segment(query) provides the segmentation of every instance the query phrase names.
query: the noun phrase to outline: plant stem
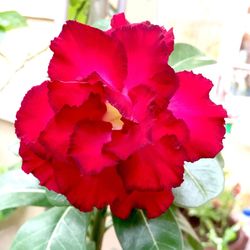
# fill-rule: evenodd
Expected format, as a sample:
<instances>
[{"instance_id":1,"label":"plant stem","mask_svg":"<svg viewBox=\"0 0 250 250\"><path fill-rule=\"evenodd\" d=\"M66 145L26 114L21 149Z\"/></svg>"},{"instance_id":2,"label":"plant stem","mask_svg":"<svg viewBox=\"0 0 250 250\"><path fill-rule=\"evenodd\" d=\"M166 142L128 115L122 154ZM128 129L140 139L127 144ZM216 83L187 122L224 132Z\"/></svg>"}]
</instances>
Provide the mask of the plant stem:
<instances>
[{"instance_id":1,"label":"plant stem","mask_svg":"<svg viewBox=\"0 0 250 250\"><path fill-rule=\"evenodd\" d=\"M101 210L97 210L94 217L94 222L91 234L91 240L95 242L96 246L96 250L101 250L102 244L103 236L105 232L105 224L107 208L105 208Z\"/></svg>"}]
</instances>

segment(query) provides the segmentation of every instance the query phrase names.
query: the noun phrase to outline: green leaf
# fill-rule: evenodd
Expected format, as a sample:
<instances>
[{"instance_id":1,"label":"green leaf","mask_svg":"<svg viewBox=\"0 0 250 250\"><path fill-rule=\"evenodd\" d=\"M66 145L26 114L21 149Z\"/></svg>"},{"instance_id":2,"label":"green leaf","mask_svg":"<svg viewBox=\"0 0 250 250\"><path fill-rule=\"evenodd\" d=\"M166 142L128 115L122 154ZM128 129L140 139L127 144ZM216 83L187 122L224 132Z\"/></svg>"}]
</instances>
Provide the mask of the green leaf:
<instances>
[{"instance_id":1,"label":"green leaf","mask_svg":"<svg viewBox=\"0 0 250 250\"><path fill-rule=\"evenodd\" d=\"M87 241L86 244L86 246L87 250L96 250L96 246L95 242L91 241Z\"/></svg>"},{"instance_id":2,"label":"green leaf","mask_svg":"<svg viewBox=\"0 0 250 250\"><path fill-rule=\"evenodd\" d=\"M190 235L188 234L185 238L186 243L191 249L198 250L202 250L204 249L201 243L202 242L200 242L195 239ZM184 249L186 250L185 247Z\"/></svg>"},{"instance_id":3,"label":"green leaf","mask_svg":"<svg viewBox=\"0 0 250 250\"><path fill-rule=\"evenodd\" d=\"M0 176L0 211L9 208L13 208L21 206L32 205L46 206L50 205L47 199L46 194L46 190L39 185L37 179L30 175L25 174L20 170L13 170L1 175Z\"/></svg>"},{"instance_id":4,"label":"green leaf","mask_svg":"<svg viewBox=\"0 0 250 250\"><path fill-rule=\"evenodd\" d=\"M80 3L83 1L79 0L69 0L69 4L73 6L75 6L75 5Z\"/></svg>"},{"instance_id":5,"label":"green leaf","mask_svg":"<svg viewBox=\"0 0 250 250\"><path fill-rule=\"evenodd\" d=\"M220 165L222 169L223 167L224 169L224 167L225 164L224 159L221 153L219 153L216 157L216 159Z\"/></svg>"},{"instance_id":6,"label":"green leaf","mask_svg":"<svg viewBox=\"0 0 250 250\"><path fill-rule=\"evenodd\" d=\"M185 238L184 240L184 248L182 249L189 250L197 250L193 248Z\"/></svg>"},{"instance_id":7,"label":"green leaf","mask_svg":"<svg viewBox=\"0 0 250 250\"><path fill-rule=\"evenodd\" d=\"M69 6L68 5L67 15L67 19L74 20L75 20L82 23L87 23L88 19L89 12L90 8L90 0L71 0Z\"/></svg>"},{"instance_id":8,"label":"green leaf","mask_svg":"<svg viewBox=\"0 0 250 250\"><path fill-rule=\"evenodd\" d=\"M197 241L199 241L199 239L196 233L184 215L178 210L175 211L176 217L176 219L179 226L182 231L189 235Z\"/></svg>"},{"instance_id":9,"label":"green leaf","mask_svg":"<svg viewBox=\"0 0 250 250\"><path fill-rule=\"evenodd\" d=\"M30 220L23 225L19 230L15 238L11 247L11 250L34 250L32 249L41 250L75 250L73 249L82 250L86 250L85 240L88 221L88 215L79 211L72 207L55 207Z\"/></svg>"},{"instance_id":10,"label":"green leaf","mask_svg":"<svg viewBox=\"0 0 250 250\"><path fill-rule=\"evenodd\" d=\"M0 175L0 210L17 207L30 205L37 206L68 206L70 205L65 196L48 190L44 187L40 186L38 180L30 174L30 175L25 174L24 172L19 169L17 170L12 170Z\"/></svg>"},{"instance_id":11,"label":"green leaf","mask_svg":"<svg viewBox=\"0 0 250 250\"><path fill-rule=\"evenodd\" d=\"M185 163L185 168L184 181L180 187L173 189L173 191L175 198L175 204L182 207L197 207L202 205L219 195L222 191L224 187L224 175L221 167L216 159L202 159L198 161L193 163Z\"/></svg>"},{"instance_id":12,"label":"green leaf","mask_svg":"<svg viewBox=\"0 0 250 250\"><path fill-rule=\"evenodd\" d=\"M21 16L18 12L14 11L8 11L4 12L0 12L0 29L4 31L7 31L15 28L19 28L22 27L27 26L27 23L25 17Z\"/></svg>"},{"instance_id":13,"label":"green leaf","mask_svg":"<svg viewBox=\"0 0 250 250\"><path fill-rule=\"evenodd\" d=\"M46 189L46 196L49 202L52 206L68 206L70 205L68 201L65 196L52 191L50 191Z\"/></svg>"},{"instance_id":14,"label":"green leaf","mask_svg":"<svg viewBox=\"0 0 250 250\"><path fill-rule=\"evenodd\" d=\"M188 221L184 215L177 209L176 208L175 213L177 222L181 230L184 234L183 233L184 243L184 249L186 250L191 249L198 250L202 250L203 248L197 235L193 228Z\"/></svg>"},{"instance_id":15,"label":"green leaf","mask_svg":"<svg viewBox=\"0 0 250 250\"><path fill-rule=\"evenodd\" d=\"M174 49L173 53L170 55L169 60L169 64L174 68L176 72L184 70L190 70L199 67L216 63L216 61L211 59L207 57L199 50L191 45L183 43L176 43Z\"/></svg>"},{"instance_id":16,"label":"green leaf","mask_svg":"<svg viewBox=\"0 0 250 250\"><path fill-rule=\"evenodd\" d=\"M226 228L226 229L223 236L223 242L227 244L227 243L232 242L237 239L237 233L240 229L241 228L240 224L234 224L233 226Z\"/></svg>"},{"instance_id":17,"label":"green leaf","mask_svg":"<svg viewBox=\"0 0 250 250\"><path fill-rule=\"evenodd\" d=\"M129 250L133 249L140 250L167 250L165 249L182 250L182 237L181 232L170 208L166 213L155 219L150 219L149 221L141 210L136 210L127 220L123 220L113 217L113 221L116 233L119 240L122 246L123 250Z\"/></svg>"},{"instance_id":18,"label":"green leaf","mask_svg":"<svg viewBox=\"0 0 250 250\"><path fill-rule=\"evenodd\" d=\"M12 214L13 211L14 213L15 209L13 208L9 208L11 209L7 209L0 211L0 223L2 219L3 220L4 220Z\"/></svg>"}]
</instances>

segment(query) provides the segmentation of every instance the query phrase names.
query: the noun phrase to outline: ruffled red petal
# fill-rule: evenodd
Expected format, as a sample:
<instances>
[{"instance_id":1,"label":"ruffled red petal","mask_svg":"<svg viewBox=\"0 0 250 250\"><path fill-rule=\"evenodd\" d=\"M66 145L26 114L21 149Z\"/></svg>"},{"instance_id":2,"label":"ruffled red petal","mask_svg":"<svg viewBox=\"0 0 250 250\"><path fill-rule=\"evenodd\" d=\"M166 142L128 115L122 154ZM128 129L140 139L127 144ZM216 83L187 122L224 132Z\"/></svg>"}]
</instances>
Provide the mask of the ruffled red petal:
<instances>
[{"instance_id":1,"label":"ruffled red petal","mask_svg":"<svg viewBox=\"0 0 250 250\"><path fill-rule=\"evenodd\" d=\"M163 35L164 35L164 41L168 52L168 56L167 59L174 49L174 37L173 28L169 29L168 31L163 27L161 27Z\"/></svg>"},{"instance_id":2,"label":"ruffled red petal","mask_svg":"<svg viewBox=\"0 0 250 250\"><path fill-rule=\"evenodd\" d=\"M133 27L139 25L137 24L130 24L127 20L123 12L118 14L114 15L111 20L111 25L112 29L107 31L107 33L109 33L114 30L117 29L125 27L123 26L128 26ZM168 52L166 59L167 60L169 55L170 55L174 48L174 39L173 28L167 31L164 27L161 27L157 26L160 28L161 34L163 37L163 41L166 47L166 49ZM147 22L143 22L143 24L148 26L152 26L152 24L150 22L146 21Z\"/></svg>"},{"instance_id":3,"label":"ruffled red petal","mask_svg":"<svg viewBox=\"0 0 250 250\"><path fill-rule=\"evenodd\" d=\"M140 149L134 153L129 156L127 160L121 162L119 166L119 173L121 176L128 191L138 190L143 191L160 191L166 189L170 189L178 186L182 183L183 179L184 166L184 159L185 155L179 143L174 136L165 136L156 143L152 145L148 145Z\"/></svg>"},{"instance_id":4,"label":"ruffled red petal","mask_svg":"<svg viewBox=\"0 0 250 250\"><path fill-rule=\"evenodd\" d=\"M118 156L120 159L125 160L132 154L136 151L142 148L148 144L153 144L158 141L165 136L175 136L180 143L184 143L188 140L189 136L189 132L187 127L185 123L181 120L175 118L170 111L164 110L159 113L155 110L151 110L151 108L156 109L147 105L142 106L141 110L146 109L144 116L145 120L141 123L135 122L122 118L123 126L121 130L113 130L112 135L112 141L105 146L106 150L111 152ZM138 112L140 110L138 107Z\"/></svg>"},{"instance_id":5,"label":"ruffled red petal","mask_svg":"<svg viewBox=\"0 0 250 250\"><path fill-rule=\"evenodd\" d=\"M52 117L54 113L48 102L48 89L47 87L48 83L47 81L39 85L34 87L30 90L28 92L25 96L22 102L19 110L16 115L15 127L18 138L22 140L26 144L30 145L36 143L37 139L42 131L46 126L48 122Z\"/></svg>"},{"instance_id":6,"label":"ruffled red petal","mask_svg":"<svg viewBox=\"0 0 250 250\"><path fill-rule=\"evenodd\" d=\"M69 153L75 162L79 167L83 173L88 174L95 174L101 172L105 167L109 167L116 164L116 158L111 154L103 150L103 146L111 140L112 125L110 123L102 121L85 121L79 122L71 138L71 144L69 149Z\"/></svg>"},{"instance_id":7,"label":"ruffled red petal","mask_svg":"<svg viewBox=\"0 0 250 250\"><path fill-rule=\"evenodd\" d=\"M35 177L39 179L41 185L45 186L50 190L52 190L56 192L59 192L58 186L55 180L54 176L54 172L52 163L47 159L45 158L41 158L33 152L21 141L20 146L19 153L23 160L22 163L22 167L23 171L27 173L27 174L32 173Z\"/></svg>"},{"instance_id":8,"label":"ruffled red petal","mask_svg":"<svg viewBox=\"0 0 250 250\"><path fill-rule=\"evenodd\" d=\"M139 85L135 87L134 87L129 91L129 95L132 102L132 106L130 114L130 119L134 121L139 123L143 123L146 118L154 116L155 110L152 109L152 103L156 97L156 95L154 91L152 91L152 89L146 85Z\"/></svg>"},{"instance_id":9,"label":"ruffled red petal","mask_svg":"<svg viewBox=\"0 0 250 250\"><path fill-rule=\"evenodd\" d=\"M123 160L126 160L129 156L129 155L133 153L137 150L145 145L150 142L148 139L147 134L147 130L139 125L139 124L133 122L125 119L122 119L123 123L123 128L120 130L113 130L112 135L112 141L106 145L105 146L105 150L114 154L118 157Z\"/></svg>"},{"instance_id":10,"label":"ruffled red petal","mask_svg":"<svg viewBox=\"0 0 250 250\"><path fill-rule=\"evenodd\" d=\"M157 122L154 122L152 126L151 133L152 141L157 141L161 139L163 137L167 135L174 135L178 140L181 144L185 143L188 141L189 137L189 131L184 121L180 119L176 119L171 112L166 110L167 111L162 112L157 116L156 121Z\"/></svg>"},{"instance_id":11,"label":"ruffled red petal","mask_svg":"<svg viewBox=\"0 0 250 250\"><path fill-rule=\"evenodd\" d=\"M174 44L171 40L172 35L162 28L156 25L152 25L148 22L139 24L123 25L114 29L114 28L108 32L113 38L121 42L125 49L128 61L128 74L125 83L125 88L120 96L114 92L110 92L109 96L111 104L115 106L124 116L125 118L140 121L145 117L147 107L154 97L167 101L174 93L177 87L177 81L173 69L167 65L167 56L171 53L172 49L169 43Z\"/></svg>"},{"instance_id":12,"label":"ruffled red petal","mask_svg":"<svg viewBox=\"0 0 250 250\"><path fill-rule=\"evenodd\" d=\"M109 88L106 89L107 99L111 105L115 107L119 111L122 116L128 119L130 119L132 115L133 106L131 101L127 94L124 94L119 91Z\"/></svg>"},{"instance_id":13,"label":"ruffled red petal","mask_svg":"<svg viewBox=\"0 0 250 250\"><path fill-rule=\"evenodd\" d=\"M91 210L95 207L101 209L110 204L119 196L124 194L122 184L120 179L116 172L116 168L111 167L105 169L99 173L95 175L84 175L79 168L74 163L70 162L63 161L58 163L56 174L56 179L62 193L66 196L70 203L82 211L86 212Z\"/></svg>"},{"instance_id":14,"label":"ruffled red petal","mask_svg":"<svg viewBox=\"0 0 250 250\"><path fill-rule=\"evenodd\" d=\"M172 97L168 108L173 112L174 116L184 121L189 129L189 141L184 144L184 146L187 152L189 161L195 161L201 158L210 158L215 156L223 147L222 142L225 133L224 120L227 116L226 112L221 105L215 105L209 98L209 93L212 87L212 82L200 75L196 75L191 72L184 71L177 74L179 79L179 87L173 97Z\"/></svg>"},{"instance_id":15,"label":"ruffled red petal","mask_svg":"<svg viewBox=\"0 0 250 250\"><path fill-rule=\"evenodd\" d=\"M121 28L115 29L110 35L115 39L120 41L124 47L126 52L128 63L128 74L125 83L126 88L129 89L139 84L143 84L148 82L156 74L163 71L167 66L167 58L171 51L168 51L165 41L166 31L163 32L162 28L156 25L152 25L147 22L138 24L124 26ZM170 39L170 35L168 39Z\"/></svg>"},{"instance_id":16,"label":"ruffled red petal","mask_svg":"<svg viewBox=\"0 0 250 250\"><path fill-rule=\"evenodd\" d=\"M58 38L55 38L50 47L54 54L51 60L48 71L49 75L52 80L70 81L77 80L82 80L92 73L97 72L104 81L120 90L123 86L123 81L126 76L127 64L126 56L122 46L102 31L95 28L72 21L68 21L63 27L63 29Z\"/></svg>"},{"instance_id":17,"label":"ruffled red petal","mask_svg":"<svg viewBox=\"0 0 250 250\"><path fill-rule=\"evenodd\" d=\"M162 71L160 71L153 75L153 77L149 79L148 80L146 84L152 88L157 94L157 96L162 97L168 100L172 97L176 90L178 86L178 83L175 72L174 71L170 66L166 65L164 67L163 65Z\"/></svg>"},{"instance_id":18,"label":"ruffled red petal","mask_svg":"<svg viewBox=\"0 0 250 250\"><path fill-rule=\"evenodd\" d=\"M126 20L125 15L124 13L118 13L120 14L113 15L112 19L111 20L111 27L114 29L119 28L124 26L129 25L129 22Z\"/></svg>"},{"instance_id":19,"label":"ruffled red petal","mask_svg":"<svg viewBox=\"0 0 250 250\"><path fill-rule=\"evenodd\" d=\"M80 107L75 107L64 106L50 121L47 126L41 134L39 140L44 146L53 157L56 156L60 158L62 157L66 157L67 155L71 137L77 125L77 123L83 120L100 120L106 111L106 106L101 100L100 95L91 94L88 100L83 103Z\"/></svg>"},{"instance_id":20,"label":"ruffled red petal","mask_svg":"<svg viewBox=\"0 0 250 250\"><path fill-rule=\"evenodd\" d=\"M51 105L56 112L58 111L66 105L71 106L69 107L75 106L79 107L82 103L86 101L91 93L95 94L99 94L100 96L104 95L104 89L101 83L90 84L87 82L66 82L52 81L48 83L48 87L49 91L48 93L49 97L49 101Z\"/></svg>"},{"instance_id":21,"label":"ruffled red petal","mask_svg":"<svg viewBox=\"0 0 250 250\"><path fill-rule=\"evenodd\" d=\"M141 84L132 88L127 95L117 92L111 90L107 90L107 94L109 102L115 107L117 108L124 118L140 123L144 123L146 118L151 120L161 112L165 112L167 108L168 103L169 99L167 97L168 94L173 94L175 88L166 86L167 91L165 93L163 88L156 91L147 84ZM158 84L155 84L156 89Z\"/></svg>"},{"instance_id":22,"label":"ruffled red petal","mask_svg":"<svg viewBox=\"0 0 250 250\"><path fill-rule=\"evenodd\" d=\"M132 193L128 195L121 196L119 200L117 200L112 204L111 205L111 210L114 215L122 219L126 219L134 208L138 208L142 209L146 212L146 216L149 218L154 218L159 216L167 210L172 203L174 199L173 195L171 190L165 190L167 191L155 192L139 192L135 191Z\"/></svg>"}]
</instances>

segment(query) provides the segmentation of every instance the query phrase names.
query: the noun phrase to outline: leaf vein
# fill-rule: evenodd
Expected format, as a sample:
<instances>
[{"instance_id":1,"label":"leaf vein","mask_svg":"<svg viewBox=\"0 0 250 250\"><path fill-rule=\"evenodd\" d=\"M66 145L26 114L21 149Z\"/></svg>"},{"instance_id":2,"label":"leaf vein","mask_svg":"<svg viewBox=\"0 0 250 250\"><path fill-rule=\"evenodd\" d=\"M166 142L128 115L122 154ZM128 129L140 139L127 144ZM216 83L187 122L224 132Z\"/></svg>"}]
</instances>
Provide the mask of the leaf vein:
<instances>
[{"instance_id":1,"label":"leaf vein","mask_svg":"<svg viewBox=\"0 0 250 250\"><path fill-rule=\"evenodd\" d=\"M152 238L153 244L153 248L155 245L156 250L160 250L157 244L157 242L154 237L153 233L150 228L146 219L142 211L140 209L140 213L145 224L151 238Z\"/></svg>"},{"instance_id":2,"label":"leaf vein","mask_svg":"<svg viewBox=\"0 0 250 250\"><path fill-rule=\"evenodd\" d=\"M207 193L205 189L200 184L192 174L187 167L184 166L186 172L197 187L200 191L203 197L205 198L207 197Z\"/></svg>"}]
</instances>

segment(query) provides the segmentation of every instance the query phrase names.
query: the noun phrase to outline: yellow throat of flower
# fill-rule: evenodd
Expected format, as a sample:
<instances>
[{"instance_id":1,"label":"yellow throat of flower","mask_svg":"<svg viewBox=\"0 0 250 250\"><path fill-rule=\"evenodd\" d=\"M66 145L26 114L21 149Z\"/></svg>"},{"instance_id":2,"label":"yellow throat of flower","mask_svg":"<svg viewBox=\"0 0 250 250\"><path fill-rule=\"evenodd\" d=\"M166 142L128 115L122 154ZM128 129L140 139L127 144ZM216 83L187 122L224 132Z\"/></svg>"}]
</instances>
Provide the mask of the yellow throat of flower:
<instances>
[{"instance_id":1,"label":"yellow throat of flower","mask_svg":"<svg viewBox=\"0 0 250 250\"><path fill-rule=\"evenodd\" d=\"M106 103L107 110L103 118L104 121L109 122L112 124L113 128L113 130L120 130L122 128L123 124L123 122L121 120L122 116L118 110L113 106L109 103Z\"/></svg>"}]
</instances>

